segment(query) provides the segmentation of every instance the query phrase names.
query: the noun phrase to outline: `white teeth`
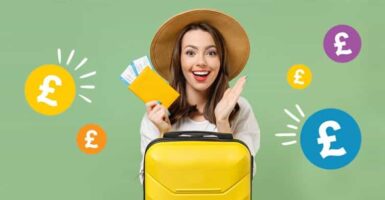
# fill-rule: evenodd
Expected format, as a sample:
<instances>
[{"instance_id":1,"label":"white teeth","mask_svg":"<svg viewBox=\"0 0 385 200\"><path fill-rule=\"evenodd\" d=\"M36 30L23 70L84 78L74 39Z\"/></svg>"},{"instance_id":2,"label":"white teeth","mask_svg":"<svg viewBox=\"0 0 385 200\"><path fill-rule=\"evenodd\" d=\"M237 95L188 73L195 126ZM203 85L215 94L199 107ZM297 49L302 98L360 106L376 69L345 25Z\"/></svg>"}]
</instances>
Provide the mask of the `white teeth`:
<instances>
[{"instance_id":1,"label":"white teeth","mask_svg":"<svg viewBox=\"0 0 385 200\"><path fill-rule=\"evenodd\" d=\"M201 76L208 75L209 72L207 71L197 71L192 73L195 75L200 75Z\"/></svg>"}]
</instances>

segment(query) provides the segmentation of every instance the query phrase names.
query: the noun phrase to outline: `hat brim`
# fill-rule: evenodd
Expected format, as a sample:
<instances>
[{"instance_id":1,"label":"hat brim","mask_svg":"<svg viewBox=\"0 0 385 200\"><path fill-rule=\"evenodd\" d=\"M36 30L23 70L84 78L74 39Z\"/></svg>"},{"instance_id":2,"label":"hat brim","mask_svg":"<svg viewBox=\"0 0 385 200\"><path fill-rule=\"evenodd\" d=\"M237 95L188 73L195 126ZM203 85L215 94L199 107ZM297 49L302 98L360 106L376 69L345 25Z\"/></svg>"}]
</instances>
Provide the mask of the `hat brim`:
<instances>
[{"instance_id":1,"label":"hat brim","mask_svg":"<svg viewBox=\"0 0 385 200\"><path fill-rule=\"evenodd\" d=\"M181 13L169 19L159 28L152 41L150 51L150 55L152 63L159 74L168 81L170 81L170 66L172 57L172 53L178 36L184 27L192 23L206 23L216 28L222 35L224 39L227 52L228 62L228 69L227 69L230 80L237 76L242 70L246 64L249 56L250 48L249 40L245 31L238 21L230 16L218 11L206 9L200 9L196 10L192 10Z\"/></svg>"}]
</instances>

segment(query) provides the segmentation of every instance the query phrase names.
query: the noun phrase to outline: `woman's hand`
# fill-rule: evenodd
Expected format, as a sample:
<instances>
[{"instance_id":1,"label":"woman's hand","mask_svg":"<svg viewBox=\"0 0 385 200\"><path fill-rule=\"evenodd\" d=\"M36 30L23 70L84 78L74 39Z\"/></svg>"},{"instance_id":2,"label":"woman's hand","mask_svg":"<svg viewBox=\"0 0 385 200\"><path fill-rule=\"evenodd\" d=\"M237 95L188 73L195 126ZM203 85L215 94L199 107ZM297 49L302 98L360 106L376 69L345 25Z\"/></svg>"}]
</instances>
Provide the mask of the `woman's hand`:
<instances>
[{"instance_id":1,"label":"woman's hand","mask_svg":"<svg viewBox=\"0 0 385 200\"><path fill-rule=\"evenodd\" d=\"M171 124L168 116L169 114L168 110L164 106L159 103L159 101L151 101L147 103L146 102L147 114L148 118L154 123L159 130L160 132L161 137L163 137L163 134L171 130Z\"/></svg>"},{"instance_id":2,"label":"woman's hand","mask_svg":"<svg viewBox=\"0 0 385 200\"><path fill-rule=\"evenodd\" d=\"M235 106L238 100L243 89L244 85L246 81L246 76L242 76L237 82L233 88L228 88L225 92L222 98L218 103L215 109L215 114L218 131L223 132L231 132L230 126L229 123L229 117Z\"/></svg>"}]
</instances>

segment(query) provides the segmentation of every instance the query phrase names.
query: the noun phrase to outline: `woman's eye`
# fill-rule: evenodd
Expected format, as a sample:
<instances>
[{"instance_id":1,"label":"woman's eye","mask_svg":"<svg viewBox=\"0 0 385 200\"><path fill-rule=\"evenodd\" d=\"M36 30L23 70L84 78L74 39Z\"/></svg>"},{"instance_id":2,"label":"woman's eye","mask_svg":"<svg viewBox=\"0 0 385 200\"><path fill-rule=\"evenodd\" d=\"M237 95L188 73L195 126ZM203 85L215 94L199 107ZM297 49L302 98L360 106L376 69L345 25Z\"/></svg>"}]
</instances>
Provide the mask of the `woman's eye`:
<instances>
[{"instance_id":1,"label":"woman's eye","mask_svg":"<svg viewBox=\"0 0 385 200\"><path fill-rule=\"evenodd\" d=\"M208 55L212 56L216 56L217 54L218 53L214 50L212 50L208 52Z\"/></svg>"},{"instance_id":2,"label":"woman's eye","mask_svg":"<svg viewBox=\"0 0 385 200\"><path fill-rule=\"evenodd\" d=\"M191 56L195 55L195 52L191 50L187 50L185 53L186 55Z\"/></svg>"}]
</instances>

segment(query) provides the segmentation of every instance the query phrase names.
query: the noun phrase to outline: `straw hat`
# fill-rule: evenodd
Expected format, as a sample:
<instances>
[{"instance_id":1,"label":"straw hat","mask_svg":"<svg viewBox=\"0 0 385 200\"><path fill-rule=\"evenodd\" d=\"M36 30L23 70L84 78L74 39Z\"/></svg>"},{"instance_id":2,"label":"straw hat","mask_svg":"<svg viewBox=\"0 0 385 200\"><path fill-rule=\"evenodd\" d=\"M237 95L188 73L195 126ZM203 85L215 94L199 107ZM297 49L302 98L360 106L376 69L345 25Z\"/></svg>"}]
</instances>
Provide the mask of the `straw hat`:
<instances>
[{"instance_id":1,"label":"straw hat","mask_svg":"<svg viewBox=\"0 0 385 200\"><path fill-rule=\"evenodd\" d=\"M167 80L170 81L170 66L172 57L172 53L178 36L184 27L192 23L206 23L216 28L222 35L225 41L225 45L227 49L228 63L228 69L227 69L230 80L237 76L243 69L249 57L250 47L249 41L246 33L242 26L235 19L228 15L218 11L206 9L199 9L195 10L190 10L179 14L169 19L159 28L152 41L150 51L152 63L160 75Z\"/></svg>"}]
</instances>

